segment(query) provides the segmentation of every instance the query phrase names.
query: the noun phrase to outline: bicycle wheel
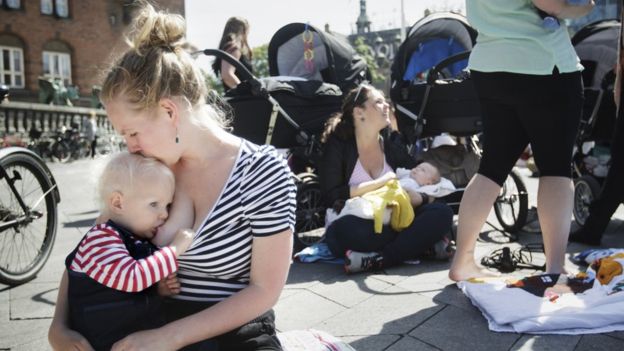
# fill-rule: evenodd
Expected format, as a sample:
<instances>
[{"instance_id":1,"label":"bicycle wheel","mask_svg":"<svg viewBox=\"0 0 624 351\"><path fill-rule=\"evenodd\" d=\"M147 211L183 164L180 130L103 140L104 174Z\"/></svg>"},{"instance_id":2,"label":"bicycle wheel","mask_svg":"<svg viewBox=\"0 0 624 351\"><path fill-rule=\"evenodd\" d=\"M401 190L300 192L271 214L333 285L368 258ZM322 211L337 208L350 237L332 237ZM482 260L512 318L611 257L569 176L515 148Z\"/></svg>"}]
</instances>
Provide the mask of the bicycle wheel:
<instances>
[{"instance_id":1,"label":"bicycle wheel","mask_svg":"<svg viewBox=\"0 0 624 351\"><path fill-rule=\"evenodd\" d=\"M21 152L8 153L0 159L0 165L5 169L9 179L0 179L0 224L3 228L0 232L0 282L11 285L17 285L33 279L43 266L49 257L54 243L57 225L57 201L52 188L54 183L49 177L44 167L34 156ZM18 196L22 199L27 208L26 214L19 203ZM12 192L9 185L8 181L12 181L17 193ZM11 221L16 221L15 225L7 225Z\"/></svg>"},{"instance_id":2,"label":"bicycle wheel","mask_svg":"<svg viewBox=\"0 0 624 351\"><path fill-rule=\"evenodd\" d=\"M494 204L495 215L504 230L510 233L514 233L524 226L526 222L528 211L528 196L525 185L520 177L515 170L512 170L505 182Z\"/></svg>"},{"instance_id":3,"label":"bicycle wheel","mask_svg":"<svg viewBox=\"0 0 624 351\"><path fill-rule=\"evenodd\" d=\"M297 186L297 207L296 212L295 235L296 244L300 246L309 246L320 241L322 233L317 230L324 227L325 208L322 205L320 187L316 175L309 173L298 174L299 180Z\"/></svg>"}]
</instances>

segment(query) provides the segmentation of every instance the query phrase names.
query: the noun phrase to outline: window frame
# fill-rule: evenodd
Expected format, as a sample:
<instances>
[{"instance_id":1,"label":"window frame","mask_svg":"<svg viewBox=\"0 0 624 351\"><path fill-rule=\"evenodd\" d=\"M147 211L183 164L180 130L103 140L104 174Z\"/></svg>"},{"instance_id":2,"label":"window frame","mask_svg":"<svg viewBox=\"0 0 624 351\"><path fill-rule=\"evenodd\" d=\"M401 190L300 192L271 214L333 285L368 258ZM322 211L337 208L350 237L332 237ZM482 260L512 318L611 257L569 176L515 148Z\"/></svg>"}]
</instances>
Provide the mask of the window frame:
<instances>
[{"instance_id":1,"label":"window frame","mask_svg":"<svg viewBox=\"0 0 624 351\"><path fill-rule=\"evenodd\" d=\"M5 84L12 88L25 88L25 79L24 56L24 52L23 48L14 46L8 46L0 45L0 84ZM4 52L5 50L9 51L9 63L11 67L7 70L4 66ZM15 61L15 51L18 51L20 56L19 58L19 62L21 70L17 71L13 66ZM21 76L21 84L19 85L15 84L16 76ZM4 79L8 73L11 77L11 82L6 82Z\"/></svg>"},{"instance_id":2,"label":"window frame","mask_svg":"<svg viewBox=\"0 0 624 351\"><path fill-rule=\"evenodd\" d=\"M59 18L66 19L70 17L69 4L69 0L40 0L40 14L47 16L53 16ZM65 14L61 14L58 10L62 8L66 9L65 10ZM44 12L44 2L47 8L49 6L49 12ZM62 2L64 6L58 6Z\"/></svg>"},{"instance_id":3,"label":"window frame","mask_svg":"<svg viewBox=\"0 0 624 351\"><path fill-rule=\"evenodd\" d=\"M44 50L42 53L42 75L55 79L60 78L63 82L66 87L72 85L72 78L71 57L71 53L64 52ZM67 63L68 67L68 76L63 75L62 58L66 58ZM51 63L56 56L58 64L58 72L53 72L54 67ZM46 63L50 64L50 72L46 73ZM46 55L50 56L46 59Z\"/></svg>"}]
</instances>

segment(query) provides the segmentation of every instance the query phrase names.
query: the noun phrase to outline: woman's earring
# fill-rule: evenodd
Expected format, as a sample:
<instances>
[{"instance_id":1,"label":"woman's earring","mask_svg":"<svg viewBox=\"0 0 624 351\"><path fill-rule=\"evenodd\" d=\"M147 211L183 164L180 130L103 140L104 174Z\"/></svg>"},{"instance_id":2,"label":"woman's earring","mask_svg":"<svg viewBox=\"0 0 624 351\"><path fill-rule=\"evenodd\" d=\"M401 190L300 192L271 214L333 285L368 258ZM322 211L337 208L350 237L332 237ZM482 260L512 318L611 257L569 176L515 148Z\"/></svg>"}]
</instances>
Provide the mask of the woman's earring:
<instances>
[{"instance_id":1,"label":"woman's earring","mask_svg":"<svg viewBox=\"0 0 624 351\"><path fill-rule=\"evenodd\" d=\"M366 119L362 116L360 116L360 119L363 123L365 120Z\"/></svg>"},{"instance_id":2,"label":"woman's earring","mask_svg":"<svg viewBox=\"0 0 624 351\"><path fill-rule=\"evenodd\" d=\"M175 143L178 144L179 144L179 137L177 128L176 127L176 132Z\"/></svg>"}]
</instances>

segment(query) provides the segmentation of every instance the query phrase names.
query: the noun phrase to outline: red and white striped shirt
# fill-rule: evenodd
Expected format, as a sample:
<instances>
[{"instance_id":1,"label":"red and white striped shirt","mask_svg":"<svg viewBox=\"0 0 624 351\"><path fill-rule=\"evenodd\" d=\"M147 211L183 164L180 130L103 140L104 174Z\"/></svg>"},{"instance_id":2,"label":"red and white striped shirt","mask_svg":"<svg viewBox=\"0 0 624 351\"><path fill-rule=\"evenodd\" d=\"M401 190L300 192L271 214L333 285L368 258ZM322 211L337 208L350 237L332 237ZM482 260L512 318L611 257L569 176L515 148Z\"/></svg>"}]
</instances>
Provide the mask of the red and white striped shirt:
<instances>
[{"instance_id":1,"label":"red and white striped shirt","mask_svg":"<svg viewBox=\"0 0 624 351\"><path fill-rule=\"evenodd\" d=\"M107 287L126 292L137 292L145 289L176 271L178 267L174 251L169 247L165 247L144 259L134 259L127 250L118 232L112 227L106 224L100 224L92 228L83 239L70 266L71 271L87 274L91 278Z\"/></svg>"}]
</instances>

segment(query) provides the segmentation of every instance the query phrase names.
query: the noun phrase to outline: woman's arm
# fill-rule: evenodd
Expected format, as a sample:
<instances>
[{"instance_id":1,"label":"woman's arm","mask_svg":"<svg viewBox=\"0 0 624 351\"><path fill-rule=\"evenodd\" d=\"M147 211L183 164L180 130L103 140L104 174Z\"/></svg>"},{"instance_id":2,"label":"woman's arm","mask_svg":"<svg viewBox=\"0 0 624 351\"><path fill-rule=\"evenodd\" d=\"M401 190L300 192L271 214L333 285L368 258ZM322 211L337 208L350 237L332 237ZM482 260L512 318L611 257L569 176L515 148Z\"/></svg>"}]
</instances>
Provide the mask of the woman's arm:
<instances>
[{"instance_id":1,"label":"woman's arm","mask_svg":"<svg viewBox=\"0 0 624 351\"><path fill-rule=\"evenodd\" d=\"M236 328L259 316L272 308L277 301L285 284L290 264L292 249L292 230L287 230L278 234L265 237L257 237L253 239L250 282L248 286L236 294L205 310L168 324L162 328L135 333L125 338L114 345L113 350L174 350L193 343L220 335Z\"/></svg>"},{"instance_id":2,"label":"woman's arm","mask_svg":"<svg viewBox=\"0 0 624 351\"><path fill-rule=\"evenodd\" d=\"M593 0L589 1L588 5L570 5L567 0L532 0L534 6L545 12L558 18L569 19L581 17L587 15L593 8L595 4Z\"/></svg>"},{"instance_id":3,"label":"woman's arm","mask_svg":"<svg viewBox=\"0 0 624 351\"><path fill-rule=\"evenodd\" d=\"M319 170L319 177L322 196L326 207L332 207L337 200L347 200L350 196L350 191L346 177L344 173L346 166L348 156L344 154L345 147L344 146L345 141L341 141L333 136L328 139L323 148L322 158Z\"/></svg>"},{"instance_id":4,"label":"woman's arm","mask_svg":"<svg viewBox=\"0 0 624 351\"><path fill-rule=\"evenodd\" d=\"M68 287L68 283L67 270L63 273L58 292L57 301L52 322L48 334L48 339L50 344L54 350L71 350L88 351L93 350L92 346L89 343L82 335L70 329L69 325L68 316L69 312L67 291Z\"/></svg>"},{"instance_id":5,"label":"woman's arm","mask_svg":"<svg viewBox=\"0 0 624 351\"><path fill-rule=\"evenodd\" d=\"M371 191L376 190L384 186L389 180L396 179L396 174L393 172L389 172L376 179L369 181L363 182L357 185L350 187L350 199L357 196L361 196Z\"/></svg>"},{"instance_id":6,"label":"woman's arm","mask_svg":"<svg viewBox=\"0 0 624 351\"><path fill-rule=\"evenodd\" d=\"M221 60L221 76L223 81L227 87L231 89L237 86L240 82L239 78L235 74L236 68L225 60ZM241 58L242 52L239 46L231 42L224 50L238 60Z\"/></svg>"}]
</instances>

